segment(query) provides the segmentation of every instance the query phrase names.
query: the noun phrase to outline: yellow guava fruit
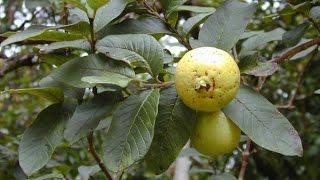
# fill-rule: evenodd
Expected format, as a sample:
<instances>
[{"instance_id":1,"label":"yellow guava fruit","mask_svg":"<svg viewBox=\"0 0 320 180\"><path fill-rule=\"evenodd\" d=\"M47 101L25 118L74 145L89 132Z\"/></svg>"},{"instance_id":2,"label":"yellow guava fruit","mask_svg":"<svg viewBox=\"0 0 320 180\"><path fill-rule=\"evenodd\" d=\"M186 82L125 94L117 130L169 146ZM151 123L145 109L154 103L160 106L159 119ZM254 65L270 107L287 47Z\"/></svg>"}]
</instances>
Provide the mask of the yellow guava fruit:
<instances>
[{"instance_id":1,"label":"yellow guava fruit","mask_svg":"<svg viewBox=\"0 0 320 180\"><path fill-rule=\"evenodd\" d=\"M186 105L193 109L208 112L219 110L230 102L235 96L240 85L240 71L234 59L226 51L211 47L203 47L194 49L186 53L178 63L175 74L175 85L178 95Z\"/></svg>"},{"instance_id":2,"label":"yellow guava fruit","mask_svg":"<svg viewBox=\"0 0 320 180\"><path fill-rule=\"evenodd\" d=\"M214 112L198 112L196 124L191 137L191 143L194 148L201 153L208 156L215 156L230 153L236 148L240 140L241 130L228 118L225 115L222 111L218 111Z\"/></svg>"}]
</instances>

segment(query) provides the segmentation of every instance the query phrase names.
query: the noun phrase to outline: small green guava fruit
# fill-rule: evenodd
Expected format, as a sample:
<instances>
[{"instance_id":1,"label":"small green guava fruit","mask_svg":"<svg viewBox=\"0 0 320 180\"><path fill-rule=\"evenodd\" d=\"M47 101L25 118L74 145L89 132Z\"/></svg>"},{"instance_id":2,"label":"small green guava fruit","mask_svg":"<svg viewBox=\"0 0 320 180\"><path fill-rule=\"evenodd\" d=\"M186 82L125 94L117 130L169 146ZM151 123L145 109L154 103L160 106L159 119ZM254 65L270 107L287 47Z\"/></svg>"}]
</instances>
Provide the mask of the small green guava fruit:
<instances>
[{"instance_id":1,"label":"small green guava fruit","mask_svg":"<svg viewBox=\"0 0 320 180\"><path fill-rule=\"evenodd\" d=\"M220 49L209 47L201 47L187 52L178 63L175 74L175 85L178 95L186 105L193 109L208 112L219 110L230 102L235 96L240 85L240 71L234 59L226 52Z\"/></svg>"},{"instance_id":2,"label":"small green guava fruit","mask_svg":"<svg viewBox=\"0 0 320 180\"><path fill-rule=\"evenodd\" d=\"M198 112L197 117L197 121L191 137L191 143L194 148L201 153L208 156L212 156L212 157L225 154L230 153L236 148L240 140L241 130L228 118L225 115L222 111L217 111L215 112Z\"/></svg>"}]
</instances>

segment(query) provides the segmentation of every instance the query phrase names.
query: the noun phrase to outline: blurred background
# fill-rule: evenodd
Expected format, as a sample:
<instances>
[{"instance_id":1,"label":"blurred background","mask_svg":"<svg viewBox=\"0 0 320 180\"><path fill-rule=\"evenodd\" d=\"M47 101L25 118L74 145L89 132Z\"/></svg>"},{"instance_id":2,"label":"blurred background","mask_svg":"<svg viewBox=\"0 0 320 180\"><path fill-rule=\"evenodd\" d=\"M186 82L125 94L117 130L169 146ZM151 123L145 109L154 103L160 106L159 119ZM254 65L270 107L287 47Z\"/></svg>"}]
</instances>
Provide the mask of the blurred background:
<instances>
[{"instance_id":1,"label":"blurred background","mask_svg":"<svg viewBox=\"0 0 320 180\"><path fill-rule=\"evenodd\" d=\"M262 149L255 145L254 152L250 157L245 179L294 179L301 179L316 180L320 178L320 96L314 92L320 88L320 56L316 47L300 54L282 65L274 75L268 78L261 93L275 105L285 105L294 94L296 99L292 106L280 109L298 131L302 139L304 151L303 157L288 157ZM17 152L20 139L23 132L41 110L48 105L45 101L26 95L2 94L0 98L0 179L26 179L17 162ZM24 30L32 24L53 25L61 23L61 5L59 1L29 0L0 0L0 35L9 31L17 31ZM309 13L312 6L320 5L320 1L314 0L307 1L299 0L286 1L282 0L246 0L250 3L254 2L258 3L258 9L248 28L252 31L268 32L277 28L287 31L294 28L310 19ZM88 153L85 140L69 148L63 145L59 147L48 165L39 172L39 176L46 174L56 174L55 179L61 178L72 179L86 179L87 172L94 174L92 179L103 179L103 175L99 173L94 173L91 168L94 162ZM182 161L182 164L191 163L189 174L191 179L207 179L214 173L229 172L238 175L241 164L241 152L245 147L245 138L232 155L220 157L214 160L203 158L191 149L187 149L182 152L181 157L191 156L191 161ZM53 67L47 64L33 65L16 69L4 75L0 73L0 91L11 89L32 87L37 86L40 79L50 72ZM11 45L0 50L0 69L6 63L30 54L34 54L33 46L19 45ZM172 179L175 171L174 166L161 176L156 176L148 173L144 168L142 163L131 168L123 177L129 179ZM270 38L266 37L267 41L260 49L261 56L265 61L284 51L286 47L280 38ZM178 59L186 50L174 37L165 36L160 39L163 46L170 50ZM224 0L192 0L185 3L193 5L218 7ZM319 37L319 32L311 25L303 37L304 40ZM183 24L192 14L183 12L179 14L179 27ZM259 79L249 76L245 76L246 80L250 85L256 85ZM98 133L97 140L100 145L103 140L103 135ZM243 39L237 44L237 50L241 49ZM280 34L268 34L272 37L276 37ZM197 35L195 31L194 35L195 39ZM1 41L5 38L0 36ZM300 84L300 88L295 88Z\"/></svg>"}]
</instances>

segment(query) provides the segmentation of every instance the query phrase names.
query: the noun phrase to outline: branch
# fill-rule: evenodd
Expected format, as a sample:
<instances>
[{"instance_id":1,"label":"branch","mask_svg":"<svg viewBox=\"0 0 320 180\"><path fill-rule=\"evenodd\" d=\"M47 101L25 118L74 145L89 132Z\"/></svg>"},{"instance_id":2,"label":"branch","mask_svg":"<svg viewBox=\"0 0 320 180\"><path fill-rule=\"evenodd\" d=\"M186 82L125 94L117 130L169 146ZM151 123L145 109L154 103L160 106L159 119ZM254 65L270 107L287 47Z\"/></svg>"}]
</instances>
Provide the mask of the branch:
<instances>
[{"instance_id":1,"label":"branch","mask_svg":"<svg viewBox=\"0 0 320 180\"><path fill-rule=\"evenodd\" d=\"M94 146L94 142L93 131L90 131L90 132L87 137L88 142L89 146L89 151L93 156L95 160L98 164L100 168L103 172L107 178L107 179L112 180L113 180L112 176L110 174L107 169L105 165L97 153Z\"/></svg>"},{"instance_id":2,"label":"branch","mask_svg":"<svg viewBox=\"0 0 320 180\"><path fill-rule=\"evenodd\" d=\"M0 67L0 78L1 78L6 74L17 69L21 67L27 66L31 66L39 64L39 62L34 60L35 55L31 54L30 55L26 55L14 58L13 60L7 60L4 64L4 65Z\"/></svg>"},{"instance_id":3,"label":"branch","mask_svg":"<svg viewBox=\"0 0 320 180\"><path fill-rule=\"evenodd\" d=\"M295 47L292 49L288 51L279 57L276 57L271 60L270 61L270 62L274 62L280 64L288 60L298 53L307 49L315 45L320 45L320 38L316 38L316 39L311 40Z\"/></svg>"},{"instance_id":4,"label":"branch","mask_svg":"<svg viewBox=\"0 0 320 180\"><path fill-rule=\"evenodd\" d=\"M183 45L189 50L192 50L192 48L188 40L184 37L173 27L171 25L168 21L165 16L163 17L155 10L151 7L148 4L145 0L143 2L143 3L146 8L148 12L160 20L164 23L165 23L167 27L168 27L170 31L176 35L179 42Z\"/></svg>"},{"instance_id":5,"label":"branch","mask_svg":"<svg viewBox=\"0 0 320 180\"><path fill-rule=\"evenodd\" d=\"M250 154L251 143L252 143L251 139L248 139L246 144L246 148L242 154L242 163L240 171L238 178L238 180L243 180L245 173L248 163L248 161Z\"/></svg>"}]
</instances>

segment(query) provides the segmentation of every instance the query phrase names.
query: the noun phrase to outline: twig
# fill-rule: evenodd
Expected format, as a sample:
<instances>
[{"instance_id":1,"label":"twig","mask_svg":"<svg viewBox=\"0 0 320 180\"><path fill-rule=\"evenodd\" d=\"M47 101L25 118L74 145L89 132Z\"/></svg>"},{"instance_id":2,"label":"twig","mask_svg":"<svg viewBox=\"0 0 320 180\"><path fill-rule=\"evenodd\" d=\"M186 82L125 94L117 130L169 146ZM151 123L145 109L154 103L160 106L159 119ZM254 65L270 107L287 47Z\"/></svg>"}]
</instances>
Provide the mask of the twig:
<instances>
[{"instance_id":1,"label":"twig","mask_svg":"<svg viewBox=\"0 0 320 180\"><path fill-rule=\"evenodd\" d=\"M294 104L297 96L300 90L303 83L303 79L306 72L306 71L310 65L312 61L315 57L317 55L317 51L316 51L307 63L303 68L298 77L297 84L296 82L296 87L293 94L287 103L288 104L277 106L278 109L293 109L295 107Z\"/></svg>"},{"instance_id":2,"label":"twig","mask_svg":"<svg viewBox=\"0 0 320 180\"><path fill-rule=\"evenodd\" d=\"M148 12L160 20L164 23L165 23L167 27L168 27L170 31L176 35L179 42L183 45L189 50L192 50L192 48L188 40L184 37L173 27L171 25L168 21L165 16L163 17L156 11L151 7L148 4L145 0L143 2L143 3L146 8Z\"/></svg>"},{"instance_id":3,"label":"twig","mask_svg":"<svg viewBox=\"0 0 320 180\"><path fill-rule=\"evenodd\" d=\"M316 38L316 39L311 40L300 45L288 51L279 57L276 57L271 60L270 61L270 62L274 62L279 64L284 62L288 60L292 57L298 53L311 47L318 44L319 46L320 44L320 38Z\"/></svg>"},{"instance_id":4,"label":"twig","mask_svg":"<svg viewBox=\"0 0 320 180\"><path fill-rule=\"evenodd\" d=\"M113 180L112 176L110 174L107 169L105 165L97 153L94 146L94 140L93 131L90 131L90 132L87 137L88 142L89 146L89 151L93 156L95 160L98 164L100 168L103 172L107 178L107 179L112 180Z\"/></svg>"},{"instance_id":5,"label":"twig","mask_svg":"<svg viewBox=\"0 0 320 180\"><path fill-rule=\"evenodd\" d=\"M243 180L245 173L248 163L248 160L250 155L250 151L252 140L250 139L248 139L246 145L246 149L243 151L242 156L242 163L240 171L238 178L238 180Z\"/></svg>"},{"instance_id":6,"label":"twig","mask_svg":"<svg viewBox=\"0 0 320 180\"><path fill-rule=\"evenodd\" d=\"M40 10L38 11L34 11L34 13L32 13L32 17L28 20L26 20L16 29L13 31L20 31L24 29L25 24L32 22L37 15L38 14L42 11Z\"/></svg>"}]
</instances>

